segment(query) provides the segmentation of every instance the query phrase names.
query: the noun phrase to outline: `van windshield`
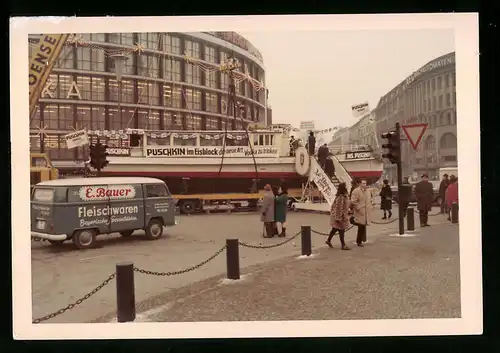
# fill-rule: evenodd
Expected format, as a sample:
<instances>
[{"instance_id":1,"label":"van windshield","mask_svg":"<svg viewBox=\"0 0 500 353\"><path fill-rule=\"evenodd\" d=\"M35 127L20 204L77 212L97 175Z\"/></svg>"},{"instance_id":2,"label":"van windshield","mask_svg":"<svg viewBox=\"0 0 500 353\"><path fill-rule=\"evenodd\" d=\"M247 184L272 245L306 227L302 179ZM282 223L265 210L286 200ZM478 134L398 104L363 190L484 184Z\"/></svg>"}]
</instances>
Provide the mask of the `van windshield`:
<instances>
[{"instance_id":1,"label":"van windshield","mask_svg":"<svg viewBox=\"0 0 500 353\"><path fill-rule=\"evenodd\" d=\"M54 189L50 188L37 188L34 190L33 197L33 201L46 202L52 202L54 199Z\"/></svg>"}]
</instances>

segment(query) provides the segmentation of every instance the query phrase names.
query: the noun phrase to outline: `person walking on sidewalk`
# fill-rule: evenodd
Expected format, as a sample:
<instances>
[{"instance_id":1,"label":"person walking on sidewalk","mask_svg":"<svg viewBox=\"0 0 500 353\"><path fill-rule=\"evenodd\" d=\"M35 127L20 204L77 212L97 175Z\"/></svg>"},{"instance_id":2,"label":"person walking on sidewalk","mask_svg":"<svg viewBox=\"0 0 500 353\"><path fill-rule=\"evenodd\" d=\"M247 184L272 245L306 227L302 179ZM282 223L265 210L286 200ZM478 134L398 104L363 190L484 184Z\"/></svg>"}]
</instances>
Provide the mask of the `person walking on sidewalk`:
<instances>
[{"instance_id":1,"label":"person walking on sidewalk","mask_svg":"<svg viewBox=\"0 0 500 353\"><path fill-rule=\"evenodd\" d=\"M450 181L448 178L448 174L444 174L443 177L443 178L440 183L439 190L439 195L441 199L441 212L442 214L446 213L446 192L447 188L450 183Z\"/></svg>"},{"instance_id":2,"label":"person walking on sidewalk","mask_svg":"<svg viewBox=\"0 0 500 353\"><path fill-rule=\"evenodd\" d=\"M459 201L458 186L458 178L453 175L450 178L450 183L446 191L446 199L445 201L449 212L448 215L448 220L451 221L451 208L453 203L457 203L457 205Z\"/></svg>"},{"instance_id":3,"label":"person walking on sidewalk","mask_svg":"<svg viewBox=\"0 0 500 353\"><path fill-rule=\"evenodd\" d=\"M266 184L264 188L265 192L264 194L262 207L261 212L261 220L264 224L265 233L264 238L272 238L274 235L274 228L273 223L274 225L275 211L275 197L269 184Z\"/></svg>"},{"instance_id":4,"label":"person walking on sidewalk","mask_svg":"<svg viewBox=\"0 0 500 353\"><path fill-rule=\"evenodd\" d=\"M359 247L363 247L363 243L367 241L367 227L370 223L372 206L371 192L367 187L367 179L362 179L359 185L352 193L351 198L351 202L354 213L354 223L358 228L356 242Z\"/></svg>"},{"instance_id":5,"label":"person walking on sidewalk","mask_svg":"<svg viewBox=\"0 0 500 353\"><path fill-rule=\"evenodd\" d=\"M326 243L330 248L334 248L332 247L331 240L337 231L339 232L339 237L341 244L341 250L350 250L350 248L346 246L345 241L345 233L350 224L349 220L350 200L349 200L347 188L345 183L339 183L335 199L331 206L330 213L330 220L332 228L327 239Z\"/></svg>"},{"instance_id":6,"label":"person walking on sidewalk","mask_svg":"<svg viewBox=\"0 0 500 353\"><path fill-rule=\"evenodd\" d=\"M383 182L384 185L381 190L379 195L381 198L381 210L383 210L383 215L382 219L392 218L392 190L387 179L386 178ZM387 211L389 215L387 216Z\"/></svg>"},{"instance_id":7,"label":"person walking on sidewalk","mask_svg":"<svg viewBox=\"0 0 500 353\"><path fill-rule=\"evenodd\" d=\"M315 154L316 143L316 139L313 131L310 131L308 138L307 146L308 152L310 156L314 156Z\"/></svg>"},{"instance_id":8,"label":"person walking on sidewalk","mask_svg":"<svg viewBox=\"0 0 500 353\"><path fill-rule=\"evenodd\" d=\"M278 237L286 237L286 217L288 205L288 194L285 186L281 186L278 190L278 194L275 199L275 220L277 225L278 231Z\"/></svg>"},{"instance_id":9,"label":"person walking on sidewalk","mask_svg":"<svg viewBox=\"0 0 500 353\"><path fill-rule=\"evenodd\" d=\"M428 213L431 209L433 200L434 193L432 184L428 181L428 177L427 173L422 175L422 180L416 184L415 189L415 193L417 201L417 206L419 214L421 227L428 227Z\"/></svg>"}]
</instances>

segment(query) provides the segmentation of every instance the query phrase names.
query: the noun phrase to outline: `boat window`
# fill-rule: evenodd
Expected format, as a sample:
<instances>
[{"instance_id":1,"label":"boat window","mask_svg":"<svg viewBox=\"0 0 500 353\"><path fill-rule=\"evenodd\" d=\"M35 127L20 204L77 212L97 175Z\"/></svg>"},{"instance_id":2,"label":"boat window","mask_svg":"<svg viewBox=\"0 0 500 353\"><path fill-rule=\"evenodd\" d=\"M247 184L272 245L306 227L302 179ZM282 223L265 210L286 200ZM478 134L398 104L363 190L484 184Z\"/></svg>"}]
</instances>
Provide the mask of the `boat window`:
<instances>
[{"instance_id":1,"label":"boat window","mask_svg":"<svg viewBox=\"0 0 500 353\"><path fill-rule=\"evenodd\" d=\"M131 134L129 138L130 138L130 147L141 147L142 145L142 136L138 134Z\"/></svg>"},{"instance_id":2,"label":"boat window","mask_svg":"<svg viewBox=\"0 0 500 353\"><path fill-rule=\"evenodd\" d=\"M264 145L264 135L260 134L262 135L259 135L259 144L257 144L261 146Z\"/></svg>"},{"instance_id":3,"label":"boat window","mask_svg":"<svg viewBox=\"0 0 500 353\"><path fill-rule=\"evenodd\" d=\"M253 145L255 146L259 145L259 136L261 135L258 135L254 134L253 137Z\"/></svg>"},{"instance_id":4,"label":"boat window","mask_svg":"<svg viewBox=\"0 0 500 353\"><path fill-rule=\"evenodd\" d=\"M265 135L264 145L268 146L272 146L273 144L273 137L275 136L271 135Z\"/></svg>"},{"instance_id":5,"label":"boat window","mask_svg":"<svg viewBox=\"0 0 500 353\"><path fill-rule=\"evenodd\" d=\"M157 137L148 137L148 145L154 145L165 146L169 146L170 144L170 137L163 137L165 138Z\"/></svg>"},{"instance_id":6,"label":"boat window","mask_svg":"<svg viewBox=\"0 0 500 353\"><path fill-rule=\"evenodd\" d=\"M201 134L200 137L200 146L222 146L223 144L223 139L221 134Z\"/></svg>"},{"instance_id":7,"label":"boat window","mask_svg":"<svg viewBox=\"0 0 500 353\"><path fill-rule=\"evenodd\" d=\"M236 134L232 135L232 138L227 138L226 143L227 146L247 146L248 144L248 139L245 134Z\"/></svg>"},{"instance_id":8,"label":"boat window","mask_svg":"<svg viewBox=\"0 0 500 353\"><path fill-rule=\"evenodd\" d=\"M174 137L173 141L173 145L178 146L196 146L197 144L197 138L195 137L191 137L188 135L181 136L183 135L175 137Z\"/></svg>"}]
</instances>

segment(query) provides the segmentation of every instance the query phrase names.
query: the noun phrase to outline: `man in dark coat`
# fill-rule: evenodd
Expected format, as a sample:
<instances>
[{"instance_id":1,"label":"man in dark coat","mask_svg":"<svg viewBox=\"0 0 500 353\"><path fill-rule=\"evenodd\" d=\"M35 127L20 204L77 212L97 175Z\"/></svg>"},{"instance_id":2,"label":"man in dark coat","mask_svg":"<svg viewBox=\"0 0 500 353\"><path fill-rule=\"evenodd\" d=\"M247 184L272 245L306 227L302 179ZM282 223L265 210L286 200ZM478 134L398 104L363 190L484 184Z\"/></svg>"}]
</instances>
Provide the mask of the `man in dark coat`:
<instances>
[{"instance_id":1,"label":"man in dark coat","mask_svg":"<svg viewBox=\"0 0 500 353\"><path fill-rule=\"evenodd\" d=\"M447 188L450 183L450 181L448 178L448 174L444 174L441 182L439 188L439 195L441 199L441 213L443 213L444 214L446 210L446 199L445 201L446 192Z\"/></svg>"},{"instance_id":2,"label":"man in dark coat","mask_svg":"<svg viewBox=\"0 0 500 353\"><path fill-rule=\"evenodd\" d=\"M428 177L427 173L422 175L422 180L416 184L415 188L415 192L420 219L420 223L421 227L428 227L428 213L432 206L433 197L433 193L434 193L432 184L428 181Z\"/></svg>"},{"instance_id":3,"label":"man in dark coat","mask_svg":"<svg viewBox=\"0 0 500 353\"><path fill-rule=\"evenodd\" d=\"M314 155L315 152L316 140L314 136L314 133L311 131L308 137L308 141L307 146L309 155Z\"/></svg>"},{"instance_id":4,"label":"man in dark coat","mask_svg":"<svg viewBox=\"0 0 500 353\"><path fill-rule=\"evenodd\" d=\"M318 152L318 160L320 165L323 170L325 170L326 162L329 152L329 150L326 143L323 144L323 145L319 147Z\"/></svg>"}]
</instances>

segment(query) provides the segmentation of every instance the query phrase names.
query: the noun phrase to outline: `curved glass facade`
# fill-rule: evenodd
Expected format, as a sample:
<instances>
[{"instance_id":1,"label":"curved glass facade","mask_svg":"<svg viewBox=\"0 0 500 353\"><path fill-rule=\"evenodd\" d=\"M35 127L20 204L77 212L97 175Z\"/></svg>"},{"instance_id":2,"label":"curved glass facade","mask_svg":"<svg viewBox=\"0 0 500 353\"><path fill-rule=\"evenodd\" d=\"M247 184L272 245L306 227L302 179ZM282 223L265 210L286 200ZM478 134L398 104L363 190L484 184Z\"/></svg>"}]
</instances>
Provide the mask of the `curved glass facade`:
<instances>
[{"instance_id":1,"label":"curved glass facade","mask_svg":"<svg viewBox=\"0 0 500 353\"><path fill-rule=\"evenodd\" d=\"M233 57L240 65L239 71L246 74L247 79L236 80L237 101L243 108L237 119L229 118L228 130L242 129L244 124L265 121L266 89L255 89L255 82L265 83L265 74L261 54L245 39L233 32L197 32L193 33L138 33L78 34L72 44L66 45L42 93L35 116L30 124L30 150L45 152L54 160L80 160L85 157L82 148L67 150L63 136L75 129L104 130L120 130L128 128L155 130L224 130L227 116L227 108L229 76L216 68L226 61ZM122 54L126 57L120 82L118 81L115 54ZM30 56L39 36L30 36Z\"/></svg>"}]
</instances>

